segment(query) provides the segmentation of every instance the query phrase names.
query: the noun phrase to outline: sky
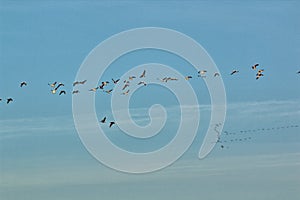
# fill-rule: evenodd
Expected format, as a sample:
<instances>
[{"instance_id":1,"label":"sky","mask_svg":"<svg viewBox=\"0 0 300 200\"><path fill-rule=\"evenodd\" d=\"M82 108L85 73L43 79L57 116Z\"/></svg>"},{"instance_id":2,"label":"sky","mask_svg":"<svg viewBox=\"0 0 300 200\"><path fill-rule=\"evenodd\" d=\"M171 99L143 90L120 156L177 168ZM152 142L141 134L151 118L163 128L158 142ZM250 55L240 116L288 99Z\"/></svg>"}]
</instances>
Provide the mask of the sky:
<instances>
[{"instance_id":1,"label":"sky","mask_svg":"<svg viewBox=\"0 0 300 200\"><path fill-rule=\"evenodd\" d=\"M108 199L212 199L255 199L260 200L273 199L299 199L300 175L300 93L299 89L300 77L296 72L300 70L300 45L299 2L293 1L125 1L8 1L0 0L0 7L0 106L0 198L9 200L22 199ZM187 61L172 53L153 49L145 49L131 52L120 57L111 64L99 79L101 81L121 78L128 70L146 63L162 63L180 72L183 76L194 75L189 82L200 104L191 108L200 110L199 127L195 139L190 147L181 158L168 167L158 171L144 174L130 174L117 171L106 166L94 158L82 143L74 122L72 110L72 84L76 79L79 68L92 50L102 42L111 36L130 29L144 27L161 27L178 31L192 38L206 50L218 68L226 90L227 112L220 141L206 158L198 160L198 152L209 125L211 114L211 101L209 92L202 78L198 78L194 68ZM165 125L157 136L146 139L133 138L127 135L116 125L111 128L100 124L108 138L117 146L131 152L148 152L161 148L175 137L180 121L180 104L173 93L160 86L148 84L132 94L129 105L132 118L138 125L143 126L149 123L148 109L154 104L162 104L168 114ZM95 105L97 120L107 116L108 120L113 120L111 105L111 96L98 90L95 95ZM67 95L52 95L48 83L63 82ZM263 78L255 81L255 73L250 66L259 62L259 69L265 69ZM18 87L23 80L29 84L22 88ZM15 100L9 104L5 102L10 96ZM234 75L229 75L234 68L240 71ZM119 121L120 125L128 121ZM77 86L81 90L85 86Z\"/></svg>"}]
</instances>

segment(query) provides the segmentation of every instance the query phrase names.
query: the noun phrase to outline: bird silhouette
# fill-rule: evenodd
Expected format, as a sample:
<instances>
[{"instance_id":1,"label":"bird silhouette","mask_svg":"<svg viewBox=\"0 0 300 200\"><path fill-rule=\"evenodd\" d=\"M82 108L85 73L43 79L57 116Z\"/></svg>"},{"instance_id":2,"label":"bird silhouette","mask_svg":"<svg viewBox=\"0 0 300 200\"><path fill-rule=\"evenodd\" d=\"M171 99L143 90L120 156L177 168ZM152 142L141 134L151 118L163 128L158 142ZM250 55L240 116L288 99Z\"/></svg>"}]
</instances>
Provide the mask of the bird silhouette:
<instances>
[{"instance_id":1,"label":"bird silhouette","mask_svg":"<svg viewBox=\"0 0 300 200\"><path fill-rule=\"evenodd\" d=\"M59 95L66 94L66 92L67 91L64 90L60 91Z\"/></svg>"},{"instance_id":2,"label":"bird silhouette","mask_svg":"<svg viewBox=\"0 0 300 200\"><path fill-rule=\"evenodd\" d=\"M61 87L65 85L63 83L59 83L55 89L53 90L58 90L60 86Z\"/></svg>"},{"instance_id":3,"label":"bird silhouette","mask_svg":"<svg viewBox=\"0 0 300 200\"><path fill-rule=\"evenodd\" d=\"M117 84L118 83L120 79L114 80L113 78L112 80L114 84Z\"/></svg>"},{"instance_id":4,"label":"bird silhouette","mask_svg":"<svg viewBox=\"0 0 300 200\"><path fill-rule=\"evenodd\" d=\"M296 73L299 74L300 74L300 70Z\"/></svg>"},{"instance_id":5,"label":"bird silhouette","mask_svg":"<svg viewBox=\"0 0 300 200\"><path fill-rule=\"evenodd\" d=\"M255 63L252 67L253 70L257 70L255 69L259 66L258 62L256 65Z\"/></svg>"},{"instance_id":6,"label":"bird silhouette","mask_svg":"<svg viewBox=\"0 0 300 200\"><path fill-rule=\"evenodd\" d=\"M217 72L215 72L214 75L214 77L220 76L221 75Z\"/></svg>"},{"instance_id":7,"label":"bird silhouette","mask_svg":"<svg viewBox=\"0 0 300 200\"><path fill-rule=\"evenodd\" d=\"M104 89L104 85L105 86L110 82L107 81L106 81L102 82L102 83L99 87L100 89Z\"/></svg>"},{"instance_id":8,"label":"bird silhouette","mask_svg":"<svg viewBox=\"0 0 300 200\"><path fill-rule=\"evenodd\" d=\"M235 74L239 72L238 70L234 70L229 74L231 75Z\"/></svg>"},{"instance_id":9,"label":"bird silhouette","mask_svg":"<svg viewBox=\"0 0 300 200\"><path fill-rule=\"evenodd\" d=\"M128 91L122 93L122 95L128 95L130 90L126 90Z\"/></svg>"},{"instance_id":10,"label":"bird silhouette","mask_svg":"<svg viewBox=\"0 0 300 200\"><path fill-rule=\"evenodd\" d=\"M20 83L20 87L27 86L27 83L24 81Z\"/></svg>"},{"instance_id":11,"label":"bird silhouette","mask_svg":"<svg viewBox=\"0 0 300 200\"><path fill-rule=\"evenodd\" d=\"M88 91L91 91L96 92L98 88L99 87L94 87L96 88L92 88Z\"/></svg>"},{"instance_id":12,"label":"bird silhouette","mask_svg":"<svg viewBox=\"0 0 300 200\"><path fill-rule=\"evenodd\" d=\"M128 86L129 88L129 82L126 82L122 89L123 90L125 90Z\"/></svg>"},{"instance_id":13,"label":"bird silhouette","mask_svg":"<svg viewBox=\"0 0 300 200\"><path fill-rule=\"evenodd\" d=\"M73 87L80 84L86 84L84 83L88 80L83 80L85 81L76 81L73 83Z\"/></svg>"},{"instance_id":14,"label":"bird silhouette","mask_svg":"<svg viewBox=\"0 0 300 200\"><path fill-rule=\"evenodd\" d=\"M112 89L108 90L103 91L109 94L112 94L110 93L114 90Z\"/></svg>"},{"instance_id":15,"label":"bird silhouette","mask_svg":"<svg viewBox=\"0 0 300 200\"><path fill-rule=\"evenodd\" d=\"M105 123L106 121L106 117L105 117L101 120L100 121L101 123Z\"/></svg>"},{"instance_id":16,"label":"bird silhouette","mask_svg":"<svg viewBox=\"0 0 300 200\"><path fill-rule=\"evenodd\" d=\"M144 78L146 73L146 70L142 71L144 72L138 77L140 78Z\"/></svg>"},{"instance_id":17,"label":"bird silhouette","mask_svg":"<svg viewBox=\"0 0 300 200\"><path fill-rule=\"evenodd\" d=\"M8 104L14 100L12 98L8 98L6 102Z\"/></svg>"},{"instance_id":18,"label":"bird silhouette","mask_svg":"<svg viewBox=\"0 0 300 200\"><path fill-rule=\"evenodd\" d=\"M109 129L110 128L115 124L115 122L111 121L109 125Z\"/></svg>"},{"instance_id":19,"label":"bird silhouette","mask_svg":"<svg viewBox=\"0 0 300 200\"><path fill-rule=\"evenodd\" d=\"M192 76L187 76L186 75L185 80L188 80L192 78Z\"/></svg>"},{"instance_id":20,"label":"bird silhouette","mask_svg":"<svg viewBox=\"0 0 300 200\"><path fill-rule=\"evenodd\" d=\"M79 90L76 90L72 91L72 94L78 94L79 92Z\"/></svg>"},{"instance_id":21,"label":"bird silhouette","mask_svg":"<svg viewBox=\"0 0 300 200\"><path fill-rule=\"evenodd\" d=\"M57 83L56 80L55 82L50 84L49 82L48 84L49 86L53 88L54 88Z\"/></svg>"},{"instance_id":22,"label":"bird silhouette","mask_svg":"<svg viewBox=\"0 0 300 200\"><path fill-rule=\"evenodd\" d=\"M198 77L202 77L205 78L206 76L205 75L207 71L208 70L201 70L199 71L198 72Z\"/></svg>"},{"instance_id":23,"label":"bird silhouette","mask_svg":"<svg viewBox=\"0 0 300 200\"><path fill-rule=\"evenodd\" d=\"M144 86L148 85L143 81L141 81L137 84L139 85L143 84Z\"/></svg>"},{"instance_id":24,"label":"bird silhouette","mask_svg":"<svg viewBox=\"0 0 300 200\"><path fill-rule=\"evenodd\" d=\"M133 76L129 76L129 80L132 80L137 77Z\"/></svg>"}]
</instances>

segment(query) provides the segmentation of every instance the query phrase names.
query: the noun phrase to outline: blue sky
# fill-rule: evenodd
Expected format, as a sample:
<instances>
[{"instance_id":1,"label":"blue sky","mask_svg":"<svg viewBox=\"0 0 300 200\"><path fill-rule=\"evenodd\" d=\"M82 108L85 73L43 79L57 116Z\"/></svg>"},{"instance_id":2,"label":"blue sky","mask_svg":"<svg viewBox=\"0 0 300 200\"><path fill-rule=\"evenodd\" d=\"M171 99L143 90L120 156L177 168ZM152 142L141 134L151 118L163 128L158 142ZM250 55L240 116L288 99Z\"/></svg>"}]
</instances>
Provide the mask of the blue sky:
<instances>
[{"instance_id":1,"label":"blue sky","mask_svg":"<svg viewBox=\"0 0 300 200\"><path fill-rule=\"evenodd\" d=\"M293 125L300 125L300 96L299 87L300 77L296 72L300 70L300 46L299 1L252 1L248 3L237 1L85 1L0 1L0 98L14 97L14 102L8 105L0 101L0 174L1 179L0 196L4 199L84 199L197 199L201 197L208 199L298 199L300 182L299 160L300 156L300 128ZM224 149L218 144L208 157L200 161L196 158L207 127L210 114L210 101L208 92L202 79L193 78L190 82L196 93L200 103L201 120L198 134L192 146L181 159L168 168L157 172L141 175L124 174L106 167L93 158L82 145L75 128L72 115L72 83L81 64L90 51L102 41L115 34L129 29L149 26L169 28L179 31L191 37L205 48L219 68L225 85L228 104L227 115L223 130L236 133L229 135L223 133ZM160 137L156 137L147 143L124 136L116 126L112 129L104 128L111 140L121 147L131 151L145 151L160 148L173 136L179 122L178 103L173 95L162 88L154 86L139 90L134 94L130 105L135 120L142 125L150 122L146 112L152 104L159 103L165 106L169 117ZM186 61L166 52L154 50L144 50L127 54L114 62L104 74L101 80L121 77L123 73L135 66L150 62L162 63L173 67L184 75L195 73ZM99 92L96 96L97 118L101 118L105 115L112 119L110 108L110 96ZM54 81L63 82L68 93L64 96L52 95L47 84ZM257 82L250 66L258 62L265 71L265 76ZM263 129L271 129L242 134L240 131ZM19 88L20 81L28 81L28 87ZM229 75L234 68L240 71L235 77ZM230 142L230 140L247 138L252 137L245 141Z\"/></svg>"}]
</instances>

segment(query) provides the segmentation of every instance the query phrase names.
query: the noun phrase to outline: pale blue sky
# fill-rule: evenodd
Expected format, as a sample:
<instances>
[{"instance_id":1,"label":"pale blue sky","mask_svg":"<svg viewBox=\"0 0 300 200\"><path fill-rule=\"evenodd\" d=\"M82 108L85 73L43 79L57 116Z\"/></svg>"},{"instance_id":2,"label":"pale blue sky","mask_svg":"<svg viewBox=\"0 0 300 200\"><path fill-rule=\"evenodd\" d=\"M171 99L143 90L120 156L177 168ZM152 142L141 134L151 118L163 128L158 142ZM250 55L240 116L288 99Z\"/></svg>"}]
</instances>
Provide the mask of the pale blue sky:
<instances>
[{"instance_id":1,"label":"pale blue sky","mask_svg":"<svg viewBox=\"0 0 300 200\"><path fill-rule=\"evenodd\" d=\"M0 101L0 197L5 200L26 199L84 199L200 199L256 199L260 200L273 199L299 199L300 175L299 167L300 155L300 127L292 127L242 134L240 130L249 130L300 125L300 76L295 73L300 70L300 3L296 1L252 1L248 3L237 1L98 1L8 1L0 0L0 98L14 97L14 102L8 105ZM187 153L177 162L170 167L158 172L142 175L133 175L117 172L106 167L93 158L85 149L78 136L73 122L72 111L71 85L83 60L95 46L112 35L129 29L147 26L163 27L179 31L193 38L206 49L220 70L227 91L228 111L224 130L237 133L233 135L222 135L227 141L248 137L252 138L242 142L228 142L222 150L219 144L206 159L198 161L197 154L207 127L210 114L208 92L202 79L192 79L191 83L199 98L202 121L195 141ZM142 124L148 122L146 109L154 103L160 103L166 106L169 116L166 126L163 131L167 136L156 137L149 143L132 140L120 132L117 127L107 130L112 141L122 147L132 151L146 151L161 147L169 140L177 127L179 118L177 101L173 95L158 87L154 87L147 90L138 90L131 105L136 119ZM170 65L185 75L194 73L193 69L183 60L165 52L151 50L129 53L117 60L105 73L103 79L118 78L133 66L149 62L156 62ZM98 93L96 97L96 104L98 119L104 115L111 116L109 108L110 96ZM65 83L68 94L64 96L51 95L48 83L58 80ZM265 70L265 77L256 82L251 66L258 62ZM19 83L24 80L28 82L28 87L20 89ZM241 71L235 76L229 76L230 72L235 68ZM154 100L155 95L161 97Z\"/></svg>"}]
</instances>

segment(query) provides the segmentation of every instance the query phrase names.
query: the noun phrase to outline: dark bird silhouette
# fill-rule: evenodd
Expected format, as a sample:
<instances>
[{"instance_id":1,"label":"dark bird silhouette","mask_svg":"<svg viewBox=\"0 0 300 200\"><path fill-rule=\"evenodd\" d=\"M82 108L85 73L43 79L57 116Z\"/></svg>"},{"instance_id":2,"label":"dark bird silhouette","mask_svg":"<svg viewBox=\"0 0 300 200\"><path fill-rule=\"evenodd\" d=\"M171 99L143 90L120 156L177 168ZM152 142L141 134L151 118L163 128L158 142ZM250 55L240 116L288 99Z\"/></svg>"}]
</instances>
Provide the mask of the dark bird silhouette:
<instances>
[{"instance_id":1,"label":"dark bird silhouette","mask_svg":"<svg viewBox=\"0 0 300 200\"><path fill-rule=\"evenodd\" d=\"M125 90L128 86L129 88L129 84L130 83L126 82L122 89L123 90Z\"/></svg>"},{"instance_id":2,"label":"dark bird silhouette","mask_svg":"<svg viewBox=\"0 0 300 200\"><path fill-rule=\"evenodd\" d=\"M298 71L297 74L300 74L300 71Z\"/></svg>"},{"instance_id":3,"label":"dark bird silhouette","mask_svg":"<svg viewBox=\"0 0 300 200\"><path fill-rule=\"evenodd\" d=\"M257 70L255 69L259 66L258 62L256 65L255 63L252 67L253 70Z\"/></svg>"},{"instance_id":4,"label":"dark bird silhouette","mask_svg":"<svg viewBox=\"0 0 300 200\"><path fill-rule=\"evenodd\" d=\"M111 123L110 121L109 128L110 128L116 123L112 121Z\"/></svg>"},{"instance_id":5,"label":"dark bird silhouette","mask_svg":"<svg viewBox=\"0 0 300 200\"><path fill-rule=\"evenodd\" d=\"M27 83L24 81L20 83L20 87L27 86Z\"/></svg>"},{"instance_id":6,"label":"dark bird silhouette","mask_svg":"<svg viewBox=\"0 0 300 200\"><path fill-rule=\"evenodd\" d=\"M144 72L138 77L140 78L144 78L146 73L146 70L142 71Z\"/></svg>"},{"instance_id":7,"label":"dark bird silhouette","mask_svg":"<svg viewBox=\"0 0 300 200\"><path fill-rule=\"evenodd\" d=\"M103 91L109 94L111 94L111 93L113 90L114 89L110 89L110 90Z\"/></svg>"},{"instance_id":8,"label":"dark bird silhouette","mask_svg":"<svg viewBox=\"0 0 300 200\"><path fill-rule=\"evenodd\" d=\"M114 80L113 78L112 80L114 84L117 84L118 83L120 79Z\"/></svg>"},{"instance_id":9,"label":"dark bird silhouette","mask_svg":"<svg viewBox=\"0 0 300 200\"><path fill-rule=\"evenodd\" d=\"M8 104L14 100L12 98L8 98L6 103Z\"/></svg>"},{"instance_id":10,"label":"dark bird silhouette","mask_svg":"<svg viewBox=\"0 0 300 200\"><path fill-rule=\"evenodd\" d=\"M130 90L126 90L128 91L121 93L124 95L128 95Z\"/></svg>"},{"instance_id":11,"label":"dark bird silhouette","mask_svg":"<svg viewBox=\"0 0 300 200\"><path fill-rule=\"evenodd\" d=\"M88 91L90 91L97 92L95 91L99 88L97 86L96 88L92 88Z\"/></svg>"},{"instance_id":12,"label":"dark bird silhouette","mask_svg":"<svg viewBox=\"0 0 300 200\"><path fill-rule=\"evenodd\" d=\"M137 84L139 85L143 84L144 86L148 85L145 83L147 82L141 81Z\"/></svg>"},{"instance_id":13,"label":"dark bird silhouette","mask_svg":"<svg viewBox=\"0 0 300 200\"><path fill-rule=\"evenodd\" d=\"M76 81L73 83L73 87L80 84L86 84L84 83L88 80L83 80L85 81Z\"/></svg>"},{"instance_id":14,"label":"dark bird silhouette","mask_svg":"<svg viewBox=\"0 0 300 200\"><path fill-rule=\"evenodd\" d=\"M231 75L235 74L239 72L238 70L233 70L230 75Z\"/></svg>"},{"instance_id":15,"label":"dark bird silhouette","mask_svg":"<svg viewBox=\"0 0 300 200\"><path fill-rule=\"evenodd\" d=\"M59 88L60 87L65 85L63 83L59 83L58 86L53 90L58 90Z\"/></svg>"},{"instance_id":16,"label":"dark bird silhouette","mask_svg":"<svg viewBox=\"0 0 300 200\"><path fill-rule=\"evenodd\" d=\"M67 91L64 90L60 91L59 95L66 94L66 92Z\"/></svg>"},{"instance_id":17,"label":"dark bird silhouette","mask_svg":"<svg viewBox=\"0 0 300 200\"><path fill-rule=\"evenodd\" d=\"M0 98L0 101L2 101L2 98Z\"/></svg>"},{"instance_id":18,"label":"dark bird silhouette","mask_svg":"<svg viewBox=\"0 0 300 200\"><path fill-rule=\"evenodd\" d=\"M104 85L105 86L110 82L107 81L106 81L102 82L102 83L99 87L100 89L104 89Z\"/></svg>"},{"instance_id":19,"label":"dark bird silhouette","mask_svg":"<svg viewBox=\"0 0 300 200\"><path fill-rule=\"evenodd\" d=\"M201 70L199 71L198 72L198 76L201 77L205 78L206 76L205 75L207 71L208 70Z\"/></svg>"},{"instance_id":20,"label":"dark bird silhouette","mask_svg":"<svg viewBox=\"0 0 300 200\"><path fill-rule=\"evenodd\" d=\"M100 121L101 123L105 123L106 121L106 117L105 117L101 120Z\"/></svg>"},{"instance_id":21,"label":"dark bird silhouette","mask_svg":"<svg viewBox=\"0 0 300 200\"><path fill-rule=\"evenodd\" d=\"M220 76L221 75L217 72L215 72L214 75L214 77Z\"/></svg>"},{"instance_id":22,"label":"dark bird silhouette","mask_svg":"<svg viewBox=\"0 0 300 200\"><path fill-rule=\"evenodd\" d=\"M133 76L129 76L129 80L132 80L137 77Z\"/></svg>"},{"instance_id":23,"label":"dark bird silhouette","mask_svg":"<svg viewBox=\"0 0 300 200\"><path fill-rule=\"evenodd\" d=\"M76 90L72 91L72 94L78 94L79 92L79 90Z\"/></svg>"}]
</instances>

